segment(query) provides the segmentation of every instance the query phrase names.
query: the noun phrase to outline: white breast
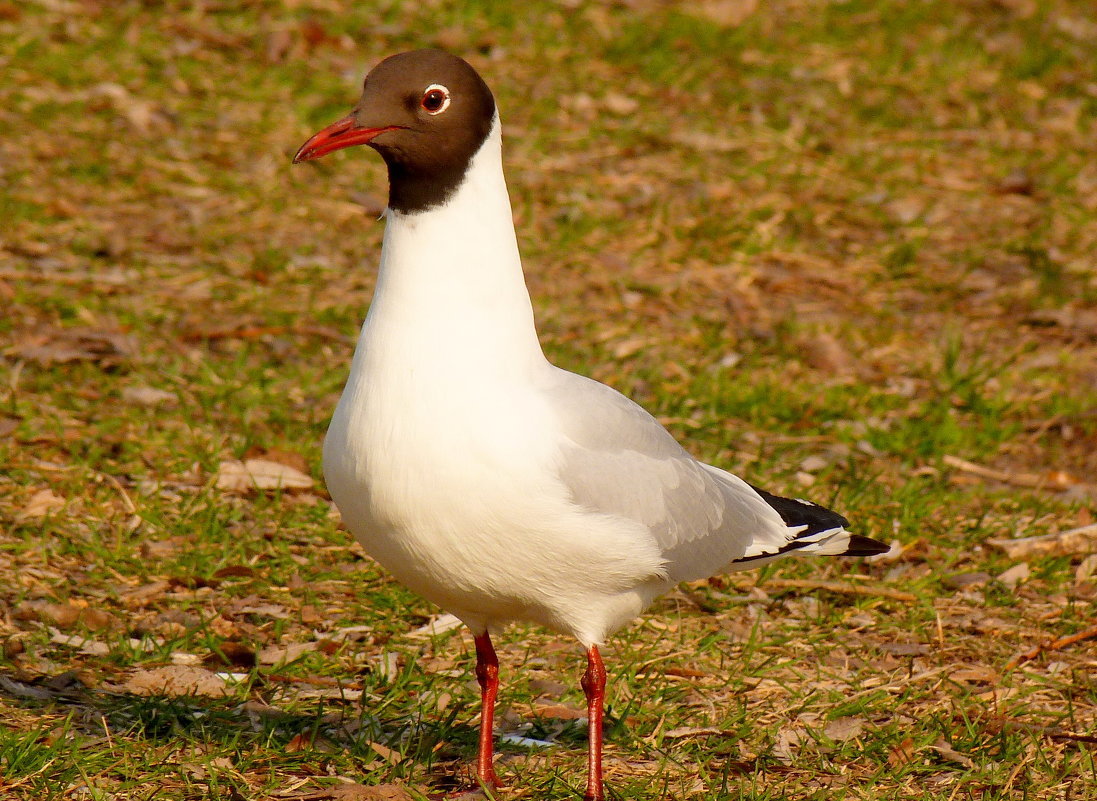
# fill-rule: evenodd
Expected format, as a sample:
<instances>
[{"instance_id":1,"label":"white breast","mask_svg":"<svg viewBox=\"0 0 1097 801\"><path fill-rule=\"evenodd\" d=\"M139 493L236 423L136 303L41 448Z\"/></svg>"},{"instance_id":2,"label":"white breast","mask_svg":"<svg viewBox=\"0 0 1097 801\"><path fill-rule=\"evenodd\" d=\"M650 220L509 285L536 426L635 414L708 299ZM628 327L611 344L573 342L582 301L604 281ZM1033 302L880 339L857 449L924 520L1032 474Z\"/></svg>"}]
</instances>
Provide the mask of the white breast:
<instances>
[{"instance_id":1,"label":"white breast","mask_svg":"<svg viewBox=\"0 0 1097 801\"><path fill-rule=\"evenodd\" d=\"M547 398L538 388L554 371L541 352L524 283L501 169L497 129L473 162L465 182L448 204L422 213L389 216L377 288L355 355L347 384L323 446L327 486L349 529L371 554L407 586L473 625L516 618L530 619L590 641L600 640L610 622L637 614L651 593L638 595L636 589L659 570L660 558L646 531L619 519L592 515L576 507L558 476L559 426Z\"/></svg>"}]
</instances>

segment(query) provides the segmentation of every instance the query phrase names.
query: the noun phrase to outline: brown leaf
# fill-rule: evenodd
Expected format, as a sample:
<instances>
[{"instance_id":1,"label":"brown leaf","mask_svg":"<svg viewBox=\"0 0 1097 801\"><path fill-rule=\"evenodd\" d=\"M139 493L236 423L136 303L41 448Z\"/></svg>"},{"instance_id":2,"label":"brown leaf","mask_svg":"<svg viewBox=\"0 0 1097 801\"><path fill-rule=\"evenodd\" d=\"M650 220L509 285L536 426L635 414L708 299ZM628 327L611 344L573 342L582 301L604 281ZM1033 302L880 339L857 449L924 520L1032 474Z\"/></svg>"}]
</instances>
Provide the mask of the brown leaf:
<instances>
[{"instance_id":1,"label":"brown leaf","mask_svg":"<svg viewBox=\"0 0 1097 801\"><path fill-rule=\"evenodd\" d=\"M812 336L803 338L799 343L804 362L809 366L817 370L839 377L855 374L855 362L847 350L835 336L825 332L820 332Z\"/></svg>"},{"instance_id":2,"label":"brown leaf","mask_svg":"<svg viewBox=\"0 0 1097 801\"><path fill-rule=\"evenodd\" d=\"M175 393L143 385L123 387L121 395L123 400L136 405L150 407L175 405L178 401L178 397Z\"/></svg>"},{"instance_id":3,"label":"brown leaf","mask_svg":"<svg viewBox=\"0 0 1097 801\"><path fill-rule=\"evenodd\" d=\"M209 666L228 666L250 668L255 666L258 660L256 652L247 646L235 641L223 641L217 646L217 650L212 652L203 658L203 663Z\"/></svg>"},{"instance_id":4,"label":"brown leaf","mask_svg":"<svg viewBox=\"0 0 1097 801\"><path fill-rule=\"evenodd\" d=\"M234 577L249 578L256 576L256 571L252 567L245 565L231 565L219 569L213 574L215 578L221 579Z\"/></svg>"},{"instance_id":5,"label":"brown leaf","mask_svg":"<svg viewBox=\"0 0 1097 801\"><path fill-rule=\"evenodd\" d=\"M718 736L726 736L727 732L724 730L716 728L696 727L680 727L668 731L663 734L664 739L676 739L697 737Z\"/></svg>"},{"instance_id":6,"label":"brown leaf","mask_svg":"<svg viewBox=\"0 0 1097 801\"><path fill-rule=\"evenodd\" d=\"M231 695L233 690L222 677L200 667L180 665L172 665L155 668L135 670L121 686L124 691L139 695L154 695L177 696L195 695L219 697Z\"/></svg>"},{"instance_id":7,"label":"brown leaf","mask_svg":"<svg viewBox=\"0 0 1097 801\"><path fill-rule=\"evenodd\" d=\"M166 593L172 586L170 582L162 580L156 580L140 586L124 593L120 596L123 604L129 607L138 607L147 606ZM143 549L141 554L148 558Z\"/></svg>"},{"instance_id":8,"label":"brown leaf","mask_svg":"<svg viewBox=\"0 0 1097 801\"><path fill-rule=\"evenodd\" d=\"M956 751L942 738L930 747L947 760L960 764L969 769L976 767L974 761L970 758Z\"/></svg>"},{"instance_id":9,"label":"brown leaf","mask_svg":"<svg viewBox=\"0 0 1097 801\"><path fill-rule=\"evenodd\" d=\"M292 662L299 658L306 653L318 650L319 642L294 643L283 646L269 646L260 650L257 656L259 664L268 665L274 665Z\"/></svg>"},{"instance_id":10,"label":"brown leaf","mask_svg":"<svg viewBox=\"0 0 1097 801\"><path fill-rule=\"evenodd\" d=\"M914 761L915 755L914 740L909 736L889 751L888 760L889 765L894 768L898 768L906 765Z\"/></svg>"},{"instance_id":11,"label":"brown leaf","mask_svg":"<svg viewBox=\"0 0 1097 801\"><path fill-rule=\"evenodd\" d=\"M402 760L401 754L397 751L377 742L371 741L369 744L370 748L385 760L395 764Z\"/></svg>"},{"instance_id":12,"label":"brown leaf","mask_svg":"<svg viewBox=\"0 0 1097 801\"><path fill-rule=\"evenodd\" d=\"M294 753L311 749L313 745L314 733L310 732L303 732L296 735L288 742L284 748L286 753Z\"/></svg>"},{"instance_id":13,"label":"brown leaf","mask_svg":"<svg viewBox=\"0 0 1097 801\"><path fill-rule=\"evenodd\" d=\"M955 574L945 576L942 580L942 584L949 589L957 590L972 587L981 586L989 582L992 578L989 573L981 571L967 573Z\"/></svg>"},{"instance_id":14,"label":"brown leaf","mask_svg":"<svg viewBox=\"0 0 1097 801\"><path fill-rule=\"evenodd\" d=\"M139 349L134 338L120 331L86 326L53 329L28 335L18 344L9 349L9 353L19 358L35 361L45 366L76 361L95 361L104 366L114 366L136 355Z\"/></svg>"},{"instance_id":15,"label":"brown leaf","mask_svg":"<svg viewBox=\"0 0 1097 801\"><path fill-rule=\"evenodd\" d=\"M104 656L110 653L110 647L105 643L76 635L66 635L54 627L50 627L50 643L76 648L83 653L95 656Z\"/></svg>"},{"instance_id":16,"label":"brown leaf","mask_svg":"<svg viewBox=\"0 0 1097 801\"><path fill-rule=\"evenodd\" d=\"M722 27L737 27L747 20L758 9L758 0L702 0L700 2L682 7L690 14L704 18Z\"/></svg>"},{"instance_id":17,"label":"brown leaf","mask_svg":"<svg viewBox=\"0 0 1097 801\"><path fill-rule=\"evenodd\" d=\"M216 480L216 488L237 494L247 494L255 491L278 490L296 490L313 488L314 482L311 477L296 469L280 463L264 459L249 459L243 462L232 460L222 461Z\"/></svg>"},{"instance_id":18,"label":"brown leaf","mask_svg":"<svg viewBox=\"0 0 1097 801\"><path fill-rule=\"evenodd\" d=\"M1031 571L1029 566L1026 562L1021 562L1008 569L997 576L997 581L1010 589L1016 589L1017 586L1029 578Z\"/></svg>"},{"instance_id":19,"label":"brown leaf","mask_svg":"<svg viewBox=\"0 0 1097 801\"><path fill-rule=\"evenodd\" d=\"M663 674L667 676L673 676L683 678L702 678L710 674L705 672L690 668L680 667L669 667L663 670Z\"/></svg>"},{"instance_id":20,"label":"brown leaf","mask_svg":"<svg viewBox=\"0 0 1097 801\"><path fill-rule=\"evenodd\" d=\"M839 742L843 742L858 737L862 732L866 722L863 718L855 717L840 717L829 722L825 728L823 733L832 740Z\"/></svg>"},{"instance_id":21,"label":"brown leaf","mask_svg":"<svg viewBox=\"0 0 1097 801\"><path fill-rule=\"evenodd\" d=\"M795 760L797 747L810 738L805 728L801 726L785 726L780 729L777 736L777 741L773 748L773 754L780 760L787 763Z\"/></svg>"},{"instance_id":22,"label":"brown leaf","mask_svg":"<svg viewBox=\"0 0 1097 801\"><path fill-rule=\"evenodd\" d=\"M259 459L284 465L307 475L309 469L307 460L299 453L277 449L265 449L254 447L248 450L244 455L245 460Z\"/></svg>"},{"instance_id":23,"label":"brown leaf","mask_svg":"<svg viewBox=\"0 0 1097 801\"><path fill-rule=\"evenodd\" d=\"M0 414L0 437L6 437L12 434L18 427L22 418L12 416L5 414Z\"/></svg>"},{"instance_id":24,"label":"brown leaf","mask_svg":"<svg viewBox=\"0 0 1097 801\"><path fill-rule=\"evenodd\" d=\"M398 785L388 784L369 786L358 784L341 784L323 790L287 796L277 796L288 801L413 801L414 796L410 795L406 789Z\"/></svg>"},{"instance_id":25,"label":"brown leaf","mask_svg":"<svg viewBox=\"0 0 1097 801\"><path fill-rule=\"evenodd\" d=\"M998 194L1009 194L1034 195L1036 188L1036 183L1032 176L1024 170L1018 169L1010 173L1001 180L994 189Z\"/></svg>"},{"instance_id":26,"label":"brown leaf","mask_svg":"<svg viewBox=\"0 0 1097 801\"><path fill-rule=\"evenodd\" d=\"M553 718L563 720L576 720L586 717L586 711L558 704L534 706L534 711L537 716L543 718Z\"/></svg>"},{"instance_id":27,"label":"brown leaf","mask_svg":"<svg viewBox=\"0 0 1097 801\"><path fill-rule=\"evenodd\" d=\"M33 619L53 624L61 628L71 628L81 624L94 632L112 627L118 620L108 612L77 603L60 604L42 600L24 602L15 610L16 619L28 620Z\"/></svg>"},{"instance_id":28,"label":"brown leaf","mask_svg":"<svg viewBox=\"0 0 1097 801\"><path fill-rule=\"evenodd\" d=\"M45 488L34 493L23 508L15 516L16 523L40 519L65 506L65 499L56 495L51 489Z\"/></svg>"},{"instance_id":29,"label":"brown leaf","mask_svg":"<svg viewBox=\"0 0 1097 801\"><path fill-rule=\"evenodd\" d=\"M971 667L960 669L950 674L950 680L973 683L996 684L1000 679L999 674L991 668L984 666L971 666Z\"/></svg>"}]
</instances>

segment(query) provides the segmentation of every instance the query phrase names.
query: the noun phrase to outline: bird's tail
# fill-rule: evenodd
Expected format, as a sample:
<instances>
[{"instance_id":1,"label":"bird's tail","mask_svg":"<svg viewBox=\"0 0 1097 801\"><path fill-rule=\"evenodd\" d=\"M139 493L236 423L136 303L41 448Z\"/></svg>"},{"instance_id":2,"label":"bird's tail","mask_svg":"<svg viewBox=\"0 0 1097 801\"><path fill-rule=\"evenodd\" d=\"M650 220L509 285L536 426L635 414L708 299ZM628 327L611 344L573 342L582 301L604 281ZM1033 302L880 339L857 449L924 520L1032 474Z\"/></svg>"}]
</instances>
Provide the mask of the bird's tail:
<instances>
[{"instance_id":1,"label":"bird's tail","mask_svg":"<svg viewBox=\"0 0 1097 801\"><path fill-rule=\"evenodd\" d=\"M775 549L772 543L753 543L733 565L745 568L753 567L789 554L806 554L845 556L868 556L888 552L890 546L866 536L849 533L846 528L849 524L848 520L840 514L806 500L780 497L751 485L755 492L778 513L788 528L790 537L787 542Z\"/></svg>"}]
</instances>

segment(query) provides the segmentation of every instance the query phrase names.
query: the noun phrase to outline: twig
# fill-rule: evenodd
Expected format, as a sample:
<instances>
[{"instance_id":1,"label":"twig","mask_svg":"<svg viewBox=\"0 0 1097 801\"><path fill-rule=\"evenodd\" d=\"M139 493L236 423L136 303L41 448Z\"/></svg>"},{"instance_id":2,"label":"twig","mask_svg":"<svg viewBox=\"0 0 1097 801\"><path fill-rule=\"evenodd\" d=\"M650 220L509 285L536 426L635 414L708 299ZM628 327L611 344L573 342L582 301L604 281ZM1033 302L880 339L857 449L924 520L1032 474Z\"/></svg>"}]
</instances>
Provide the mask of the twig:
<instances>
[{"instance_id":1,"label":"twig","mask_svg":"<svg viewBox=\"0 0 1097 801\"><path fill-rule=\"evenodd\" d=\"M359 682L344 682L340 680L317 676L301 677L283 674L261 674L265 680L279 683L300 684L307 684L359 691L363 689L363 685Z\"/></svg>"},{"instance_id":2,"label":"twig","mask_svg":"<svg viewBox=\"0 0 1097 801\"><path fill-rule=\"evenodd\" d=\"M97 475L101 476L109 482L117 491L120 495L127 512L131 515L137 515L137 507L119 480L114 475L99 471L95 471Z\"/></svg>"},{"instance_id":3,"label":"twig","mask_svg":"<svg viewBox=\"0 0 1097 801\"><path fill-rule=\"evenodd\" d=\"M950 455L944 455L941 460L946 464L957 469L980 477L1013 485L1041 489L1049 489L1062 491L1082 483L1063 471L1054 471L1044 474L1006 472L990 468Z\"/></svg>"},{"instance_id":4,"label":"twig","mask_svg":"<svg viewBox=\"0 0 1097 801\"><path fill-rule=\"evenodd\" d=\"M137 280L134 275L123 273L107 273L44 271L0 269L0 279L54 283L76 285L89 283L113 286L125 286L134 284Z\"/></svg>"},{"instance_id":5,"label":"twig","mask_svg":"<svg viewBox=\"0 0 1097 801\"><path fill-rule=\"evenodd\" d=\"M1014 539L988 539L988 544L1000 549L1013 559L1029 557L1035 555L1067 555L1097 551L1097 524L1091 524L1056 534Z\"/></svg>"},{"instance_id":6,"label":"twig","mask_svg":"<svg viewBox=\"0 0 1097 801\"><path fill-rule=\"evenodd\" d=\"M1017 720L996 714L991 720L1001 725L1001 730L1024 731L1043 735L1054 740L1063 740L1090 743L1097 743L1097 736L1068 731L1060 728Z\"/></svg>"},{"instance_id":7,"label":"twig","mask_svg":"<svg viewBox=\"0 0 1097 801\"><path fill-rule=\"evenodd\" d=\"M1039 645L1013 658L1006 666L1006 670L1014 669L1024 662L1034 659L1044 652L1060 650L1085 640L1097 638L1097 626L1093 628L1059 638L1049 643Z\"/></svg>"},{"instance_id":8,"label":"twig","mask_svg":"<svg viewBox=\"0 0 1097 801\"><path fill-rule=\"evenodd\" d=\"M860 586L842 582L799 579L770 579L759 585L755 585L763 588L788 589L823 590L839 594L854 595L869 597L883 597L906 602L915 602L918 598L913 594L883 586L873 585ZM743 586L755 586L753 585L739 585Z\"/></svg>"},{"instance_id":9,"label":"twig","mask_svg":"<svg viewBox=\"0 0 1097 801\"><path fill-rule=\"evenodd\" d=\"M286 335L301 336L312 336L344 343L354 344L356 339L335 329L324 326L310 325L276 326L243 325L217 328L189 330L182 335L182 339L186 341L229 339L255 339L266 336Z\"/></svg>"}]
</instances>

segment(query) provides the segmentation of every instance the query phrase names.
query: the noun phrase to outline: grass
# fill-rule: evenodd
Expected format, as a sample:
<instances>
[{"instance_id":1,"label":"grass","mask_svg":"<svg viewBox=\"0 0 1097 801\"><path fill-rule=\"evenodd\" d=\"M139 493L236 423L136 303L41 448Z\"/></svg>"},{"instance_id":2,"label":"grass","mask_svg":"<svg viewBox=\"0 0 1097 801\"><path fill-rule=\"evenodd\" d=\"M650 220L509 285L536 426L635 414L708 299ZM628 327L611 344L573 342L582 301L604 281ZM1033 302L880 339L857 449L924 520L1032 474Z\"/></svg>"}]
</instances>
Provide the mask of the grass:
<instances>
[{"instance_id":1,"label":"grass","mask_svg":"<svg viewBox=\"0 0 1097 801\"><path fill-rule=\"evenodd\" d=\"M258 799L303 796L349 785L397 784L415 798L456 790L475 747L477 697L467 633L415 634L437 612L392 581L343 532L320 483L310 490L243 494L217 487L220 463L261 454L320 479L320 446L370 294L382 227L366 209L384 195L380 161L360 151L291 169L293 148L354 103L363 73L388 52L441 45L470 58L494 87L505 122L508 180L543 343L554 361L617 386L660 416L692 452L770 488L836 505L867 535L903 543L901 557L880 563L795 562L679 588L606 649L611 681L606 775L615 797L634 799L1097 799L1097 653L1090 639L1008 666L1031 647L1093 627L1097 587L1083 554L1031 558L1019 584L995 579L1016 565L988 540L1061 531L1093 522L1097 437L1097 272L1097 77L1094 23L1067 0L717 3L359 3L266 0L245 4L0 2L0 221L0 797L16 799ZM500 743L506 798L577 798L584 760L578 649L535 628L513 627L497 643L504 671L498 731L551 742L540 750ZM202 671L204 692L154 679L179 668ZM806 579L870 587L866 596L796 585ZM1004 482L955 468L956 457L996 471Z\"/></svg>"}]
</instances>

